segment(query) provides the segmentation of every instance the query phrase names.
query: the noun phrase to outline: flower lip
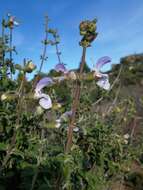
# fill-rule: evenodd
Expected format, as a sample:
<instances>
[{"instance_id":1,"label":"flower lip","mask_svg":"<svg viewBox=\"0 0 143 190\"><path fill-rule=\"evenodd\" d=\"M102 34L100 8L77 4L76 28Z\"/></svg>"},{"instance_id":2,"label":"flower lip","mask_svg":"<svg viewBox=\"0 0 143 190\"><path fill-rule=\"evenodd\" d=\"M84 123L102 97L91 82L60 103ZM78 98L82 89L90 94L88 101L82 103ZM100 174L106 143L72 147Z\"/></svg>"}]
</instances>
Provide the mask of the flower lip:
<instances>
[{"instance_id":1,"label":"flower lip","mask_svg":"<svg viewBox=\"0 0 143 190\"><path fill-rule=\"evenodd\" d=\"M45 109L50 109L52 107L52 103L51 99L49 95L43 94L43 96L40 100L39 102L40 106L44 108Z\"/></svg>"},{"instance_id":2,"label":"flower lip","mask_svg":"<svg viewBox=\"0 0 143 190\"><path fill-rule=\"evenodd\" d=\"M110 85L108 76L109 75L105 76L97 81L97 85L102 88L106 90L110 90Z\"/></svg>"}]
</instances>

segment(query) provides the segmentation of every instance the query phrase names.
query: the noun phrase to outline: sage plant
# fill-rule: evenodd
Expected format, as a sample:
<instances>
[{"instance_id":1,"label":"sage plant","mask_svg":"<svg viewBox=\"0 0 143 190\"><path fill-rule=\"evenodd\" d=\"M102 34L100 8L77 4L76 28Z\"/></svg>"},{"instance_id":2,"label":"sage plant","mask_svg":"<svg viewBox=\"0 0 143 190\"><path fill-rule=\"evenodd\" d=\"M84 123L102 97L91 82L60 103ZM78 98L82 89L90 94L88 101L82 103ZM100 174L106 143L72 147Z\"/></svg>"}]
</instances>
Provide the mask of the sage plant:
<instances>
[{"instance_id":1,"label":"sage plant","mask_svg":"<svg viewBox=\"0 0 143 190\"><path fill-rule=\"evenodd\" d=\"M83 70L85 63L86 55L86 51L87 47L91 46L91 44L95 39L97 35L96 28L96 24L97 20L96 19L92 21L85 21L81 22L80 27L79 25L80 33L83 37L80 43L83 49L81 62L79 68L79 79L83 72ZM68 153L70 151L72 144L73 128L74 130L75 124L74 126L76 114L77 109L80 99L80 91L81 81L79 80L80 81L76 82L74 95L73 100L72 109L72 113L71 120L69 126L68 132L67 143L65 148L65 152Z\"/></svg>"}]
</instances>

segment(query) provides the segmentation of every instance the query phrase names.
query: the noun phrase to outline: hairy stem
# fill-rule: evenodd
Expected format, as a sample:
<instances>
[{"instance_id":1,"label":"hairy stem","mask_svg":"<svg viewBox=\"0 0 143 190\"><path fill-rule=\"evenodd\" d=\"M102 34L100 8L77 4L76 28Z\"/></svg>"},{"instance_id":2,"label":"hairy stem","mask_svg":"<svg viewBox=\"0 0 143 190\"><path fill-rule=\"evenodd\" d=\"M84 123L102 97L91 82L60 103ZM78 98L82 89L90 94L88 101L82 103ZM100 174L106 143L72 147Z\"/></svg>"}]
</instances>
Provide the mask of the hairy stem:
<instances>
[{"instance_id":1,"label":"hairy stem","mask_svg":"<svg viewBox=\"0 0 143 190\"><path fill-rule=\"evenodd\" d=\"M44 151L44 147L43 141L41 146L40 145L39 154L39 158L38 156L39 160L37 160L37 167L35 171L35 173L32 180L31 189L29 190L33 190L35 186L37 177L38 177L39 171L40 166L42 157ZM41 137L40 138L42 142L44 139L45 133L45 131L43 127L41 130ZM44 114L43 122L45 126L45 119L46 119Z\"/></svg>"},{"instance_id":2,"label":"hairy stem","mask_svg":"<svg viewBox=\"0 0 143 190\"><path fill-rule=\"evenodd\" d=\"M48 37L48 16L46 16L45 19L45 33L44 46L43 53L41 59L40 70L39 68L38 74L41 72L44 62L46 58L47 45L46 41L47 43Z\"/></svg>"},{"instance_id":3,"label":"hairy stem","mask_svg":"<svg viewBox=\"0 0 143 190\"><path fill-rule=\"evenodd\" d=\"M72 113L71 120L69 126L67 141L65 152L68 153L70 151L72 144L73 130L75 121L76 113L80 98L80 83L77 81L75 88L74 99L73 97ZM83 47L82 59L80 65L80 69L79 74L81 75L83 72L84 67L85 63L86 49L86 47Z\"/></svg>"},{"instance_id":4,"label":"hairy stem","mask_svg":"<svg viewBox=\"0 0 143 190\"><path fill-rule=\"evenodd\" d=\"M58 59L58 63L62 63L61 62L60 54L57 42L57 40L56 36L54 36L55 42L56 52Z\"/></svg>"},{"instance_id":5,"label":"hairy stem","mask_svg":"<svg viewBox=\"0 0 143 190\"><path fill-rule=\"evenodd\" d=\"M4 49L5 43L5 35L4 37L5 30L5 28L2 23L2 66L4 66L4 62L5 54L5 47Z\"/></svg>"},{"instance_id":6,"label":"hairy stem","mask_svg":"<svg viewBox=\"0 0 143 190\"><path fill-rule=\"evenodd\" d=\"M44 63L44 62L46 59L47 48L48 34L48 22L49 20L47 15L45 18L45 34L44 45L43 52L41 56L41 62L39 70L35 79L33 83L33 88L32 86L31 93L33 91L35 87L38 80L38 76L40 73L43 67Z\"/></svg>"},{"instance_id":7,"label":"hairy stem","mask_svg":"<svg viewBox=\"0 0 143 190\"><path fill-rule=\"evenodd\" d=\"M18 91L18 102L16 107L17 113L16 126L13 133L13 137L12 135L10 146L9 146L5 157L3 161L2 165L0 169L0 174L8 162L10 158L11 154L16 142L17 130L20 124L20 117L22 110L22 101L23 101L22 97L23 89L24 85L25 75L24 75L19 88Z\"/></svg>"}]
</instances>

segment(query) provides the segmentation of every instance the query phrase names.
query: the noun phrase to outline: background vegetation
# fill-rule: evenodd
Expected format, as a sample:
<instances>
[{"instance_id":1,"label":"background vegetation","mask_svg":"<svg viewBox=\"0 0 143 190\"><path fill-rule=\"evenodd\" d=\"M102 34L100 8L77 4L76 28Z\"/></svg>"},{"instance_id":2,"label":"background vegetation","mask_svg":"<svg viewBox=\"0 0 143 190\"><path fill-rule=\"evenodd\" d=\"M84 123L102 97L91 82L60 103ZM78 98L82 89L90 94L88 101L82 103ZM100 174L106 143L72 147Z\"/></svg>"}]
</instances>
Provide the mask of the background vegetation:
<instances>
[{"instance_id":1,"label":"background vegetation","mask_svg":"<svg viewBox=\"0 0 143 190\"><path fill-rule=\"evenodd\" d=\"M108 72L112 89L108 91L103 90L97 86L95 80L81 81L81 94L80 103L77 110L75 126L80 130L73 132L73 143L70 152L65 153L65 147L67 140L67 133L69 122L68 117L63 120L60 128L56 128L56 120L64 113L70 110L73 98L75 80L65 80L58 83L52 87L46 87L45 92L49 94L54 102L53 108L49 110L45 110L40 107L38 101L33 98L33 86L38 80L44 76L56 77L63 75L52 70L48 73L41 73L41 69L36 74L30 82L25 76L36 68L31 66L31 61L24 60L22 64L16 65L12 57L12 52L16 50L11 43L9 47L10 36L3 34L0 40L0 96L1 94L0 108L0 190L18 189L23 190L35 189L36 190L63 190L61 189L70 190L111 190L119 189L136 190L143 190L143 171L142 167L143 161L143 136L142 132L143 122L143 80L142 76L143 68L143 54L132 55L122 58L119 64L113 65L111 70ZM82 73L90 74L90 69L86 64ZM55 40L53 45L58 45L56 33L50 31L53 35ZM45 63L47 54L43 53L40 59ZM43 42L45 48L50 42L46 37ZM13 75L17 69L18 74L16 79L11 79ZM4 20L2 27L8 27L12 30L11 26L5 26ZM60 54L59 50L55 49L58 56ZM75 68L74 72L80 71Z\"/></svg>"}]
</instances>

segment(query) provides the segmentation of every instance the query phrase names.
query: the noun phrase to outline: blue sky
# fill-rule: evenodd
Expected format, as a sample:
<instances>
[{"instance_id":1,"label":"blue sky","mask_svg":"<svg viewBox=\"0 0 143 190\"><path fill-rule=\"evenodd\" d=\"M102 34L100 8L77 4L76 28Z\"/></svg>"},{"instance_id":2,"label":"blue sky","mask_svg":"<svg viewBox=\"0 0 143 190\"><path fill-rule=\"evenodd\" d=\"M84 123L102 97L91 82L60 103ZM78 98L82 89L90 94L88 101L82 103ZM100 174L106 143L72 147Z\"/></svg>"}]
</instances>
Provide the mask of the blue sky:
<instances>
[{"instance_id":1,"label":"blue sky","mask_svg":"<svg viewBox=\"0 0 143 190\"><path fill-rule=\"evenodd\" d=\"M39 58L42 51L42 46L41 41L44 36L44 15L47 13L51 20L49 24L51 28L57 28L59 32L61 40L60 49L62 53L62 61L67 64L70 69L78 67L79 61L80 63L82 49L78 44L81 38L80 36L78 27L80 22L85 19L92 19L96 17L98 19L97 30L99 34L92 46L87 52L87 63L91 68L98 58L107 55L111 57L113 63L118 63L120 58L123 56L134 53L143 53L143 0L0 0L0 19L9 12L15 16L22 23L14 31L14 43L17 47L18 54L16 58L16 63L22 63L23 58L27 58L32 59L37 66L41 63ZM43 68L45 72L54 67L54 65L58 63L54 47L50 47L47 52L49 57Z\"/></svg>"}]
</instances>

